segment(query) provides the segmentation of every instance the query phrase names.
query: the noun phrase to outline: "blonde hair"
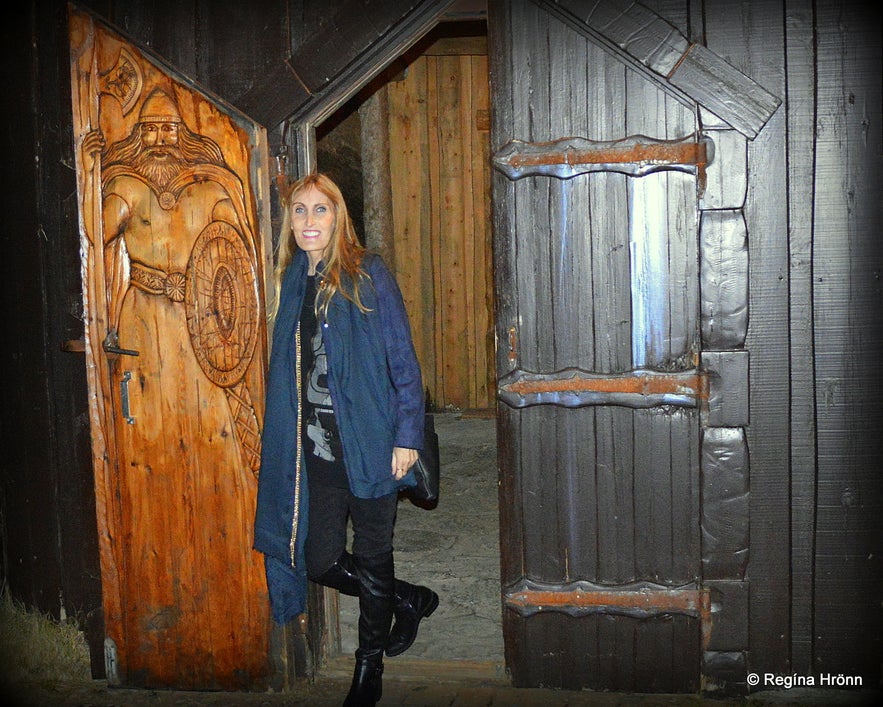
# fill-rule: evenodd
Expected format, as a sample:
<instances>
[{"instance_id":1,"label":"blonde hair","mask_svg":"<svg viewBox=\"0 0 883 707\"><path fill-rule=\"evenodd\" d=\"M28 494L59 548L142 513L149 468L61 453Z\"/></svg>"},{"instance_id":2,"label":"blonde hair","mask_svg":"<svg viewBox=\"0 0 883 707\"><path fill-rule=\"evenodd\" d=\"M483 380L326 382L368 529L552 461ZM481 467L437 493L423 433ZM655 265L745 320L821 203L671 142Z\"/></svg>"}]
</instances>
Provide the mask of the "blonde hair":
<instances>
[{"instance_id":1,"label":"blonde hair","mask_svg":"<svg viewBox=\"0 0 883 707\"><path fill-rule=\"evenodd\" d=\"M283 277L297 250L291 223L291 204L296 196L311 187L316 189L330 200L335 216L334 230L322 263L322 270L317 273L323 279L316 302L317 317L325 318L330 301L337 292L354 303L363 313L369 311L360 300L360 279L368 277L361 266L366 250L359 242L343 196L337 185L323 173L313 172L290 184L282 197L283 215L274 278L276 296L274 310L270 316L274 319L280 296Z\"/></svg>"}]
</instances>

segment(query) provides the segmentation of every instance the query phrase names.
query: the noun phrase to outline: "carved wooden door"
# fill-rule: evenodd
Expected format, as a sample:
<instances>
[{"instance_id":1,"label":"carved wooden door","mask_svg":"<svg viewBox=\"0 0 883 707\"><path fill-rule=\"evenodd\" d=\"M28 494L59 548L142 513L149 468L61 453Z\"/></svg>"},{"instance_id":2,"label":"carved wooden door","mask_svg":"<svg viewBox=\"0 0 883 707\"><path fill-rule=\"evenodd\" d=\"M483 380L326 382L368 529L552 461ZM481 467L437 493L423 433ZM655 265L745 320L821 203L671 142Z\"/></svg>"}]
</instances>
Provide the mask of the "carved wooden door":
<instances>
[{"instance_id":1,"label":"carved wooden door","mask_svg":"<svg viewBox=\"0 0 883 707\"><path fill-rule=\"evenodd\" d=\"M219 689L259 687L267 676L269 621L262 557L252 549L252 528L258 469L266 348L264 275L267 268L267 219L259 205L266 202L266 139L262 128L204 93L91 16L72 9L70 20L72 83L86 322L86 344L109 681L129 686Z\"/></svg>"}]
</instances>

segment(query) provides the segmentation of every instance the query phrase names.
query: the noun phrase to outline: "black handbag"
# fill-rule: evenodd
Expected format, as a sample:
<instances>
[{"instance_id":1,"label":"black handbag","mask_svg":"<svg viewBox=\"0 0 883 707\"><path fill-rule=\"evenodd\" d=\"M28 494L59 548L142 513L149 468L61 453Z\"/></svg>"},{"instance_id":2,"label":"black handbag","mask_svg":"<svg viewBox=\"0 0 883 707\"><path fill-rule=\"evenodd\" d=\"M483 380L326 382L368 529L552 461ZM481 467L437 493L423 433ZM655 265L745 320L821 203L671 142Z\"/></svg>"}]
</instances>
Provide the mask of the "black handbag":
<instances>
[{"instance_id":1,"label":"black handbag","mask_svg":"<svg viewBox=\"0 0 883 707\"><path fill-rule=\"evenodd\" d=\"M416 485L409 490L410 497L419 506L432 508L438 503L440 480L439 439L434 427L434 416L428 413L425 417L424 434L424 448L418 452L418 458L412 468L416 479Z\"/></svg>"}]
</instances>

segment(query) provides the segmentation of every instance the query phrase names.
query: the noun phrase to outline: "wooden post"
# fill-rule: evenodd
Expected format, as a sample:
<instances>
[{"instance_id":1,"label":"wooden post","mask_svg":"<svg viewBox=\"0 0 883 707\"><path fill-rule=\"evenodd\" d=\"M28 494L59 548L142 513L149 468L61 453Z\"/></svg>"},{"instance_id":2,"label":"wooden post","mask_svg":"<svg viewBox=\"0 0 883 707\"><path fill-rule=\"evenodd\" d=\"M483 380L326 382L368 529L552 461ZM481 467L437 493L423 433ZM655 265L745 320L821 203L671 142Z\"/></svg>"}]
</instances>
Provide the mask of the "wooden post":
<instances>
[{"instance_id":1,"label":"wooden post","mask_svg":"<svg viewBox=\"0 0 883 707\"><path fill-rule=\"evenodd\" d=\"M392 216L392 199L389 154L389 111L387 90L384 85L368 99L359 109L361 128L365 238L367 247L380 253L384 260L391 268L395 268L395 241Z\"/></svg>"}]
</instances>

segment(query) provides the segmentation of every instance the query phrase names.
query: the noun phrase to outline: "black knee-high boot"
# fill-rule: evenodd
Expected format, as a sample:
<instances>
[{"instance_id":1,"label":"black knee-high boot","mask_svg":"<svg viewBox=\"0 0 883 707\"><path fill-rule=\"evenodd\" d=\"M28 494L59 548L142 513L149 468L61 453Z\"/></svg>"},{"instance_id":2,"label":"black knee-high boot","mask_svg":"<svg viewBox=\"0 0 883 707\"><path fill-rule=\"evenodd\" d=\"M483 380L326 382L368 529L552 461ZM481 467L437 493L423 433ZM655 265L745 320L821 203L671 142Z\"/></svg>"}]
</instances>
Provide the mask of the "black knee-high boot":
<instances>
[{"instance_id":1,"label":"black knee-high boot","mask_svg":"<svg viewBox=\"0 0 883 707\"><path fill-rule=\"evenodd\" d=\"M359 582L359 646L356 652L356 662L352 684L343 707L375 706L382 694L383 653L386 647L392 621L395 593L394 563L392 553L385 553L378 555L353 557L356 572Z\"/></svg>"},{"instance_id":2,"label":"black knee-high boot","mask_svg":"<svg viewBox=\"0 0 883 707\"><path fill-rule=\"evenodd\" d=\"M345 595L354 596L359 596L359 582L353 556L345 550L333 565L320 575L310 579L319 584L336 589Z\"/></svg>"},{"instance_id":3,"label":"black knee-high boot","mask_svg":"<svg viewBox=\"0 0 883 707\"><path fill-rule=\"evenodd\" d=\"M439 604L439 598L436 592L424 586L415 585L396 579L395 586L395 621L390 634L386 650L386 655L392 657L405 652L415 641L420 621L433 613Z\"/></svg>"},{"instance_id":4,"label":"black knee-high boot","mask_svg":"<svg viewBox=\"0 0 883 707\"><path fill-rule=\"evenodd\" d=\"M386 649L386 655L392 657L403 653L413 644L417 634L420 621L433 613L439 604L438 594L426 587L412 584L396 578L395 583L394 623L390 633ZM319 584L333 588L348 596L359 596L359 584L354 560L351 554L344 551L335 563L321 575L312 579Z\"/></svg>"}]
</instances>

